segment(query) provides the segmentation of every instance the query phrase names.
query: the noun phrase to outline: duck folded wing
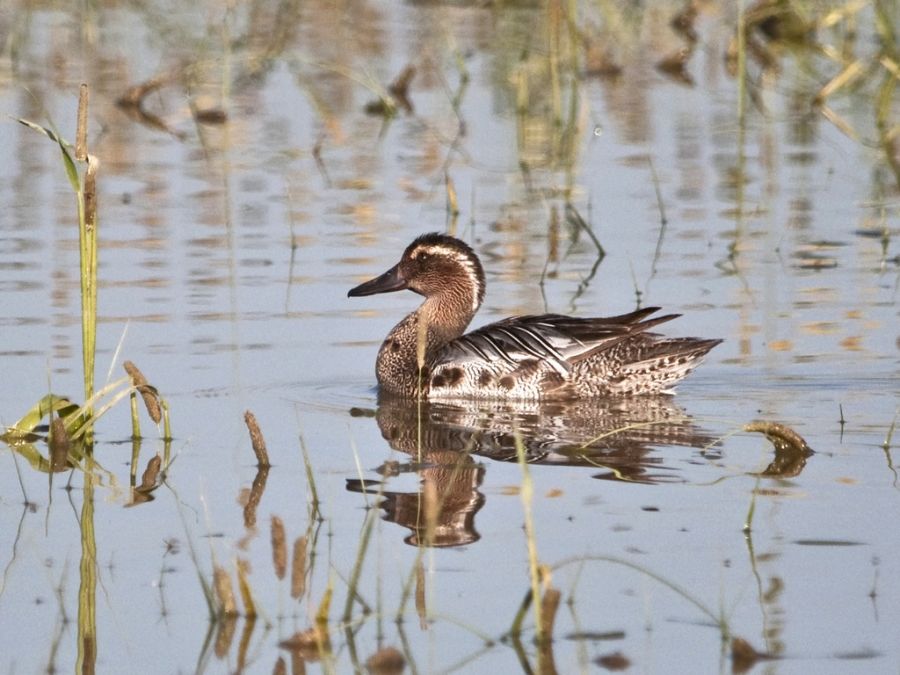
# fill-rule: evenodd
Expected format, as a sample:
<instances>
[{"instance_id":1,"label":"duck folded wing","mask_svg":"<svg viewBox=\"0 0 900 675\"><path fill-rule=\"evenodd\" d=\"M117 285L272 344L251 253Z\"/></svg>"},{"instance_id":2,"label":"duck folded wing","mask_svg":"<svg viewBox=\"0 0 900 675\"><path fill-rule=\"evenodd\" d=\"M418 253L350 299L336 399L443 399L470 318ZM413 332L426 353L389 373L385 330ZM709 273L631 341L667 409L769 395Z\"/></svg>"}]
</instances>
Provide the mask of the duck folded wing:
<instances>
[{"instance_id":1,"label":"duck folded wing","mask_svg":"<svg viewBox=\"0 0 900 675\"><path fill-rule=\"evenodd\" d=\"M630 336L677 317L673 314L644 320L659 309L651 307L619 316L602 318L577 318L555 314L517 316L487 325L458 338L446 345L436 359L434 365L475 359L484 362L504 364L514 369L524 361L536 359L545 363L565 377L575 363L612 347Z\"/></svg>"}]
</instances>

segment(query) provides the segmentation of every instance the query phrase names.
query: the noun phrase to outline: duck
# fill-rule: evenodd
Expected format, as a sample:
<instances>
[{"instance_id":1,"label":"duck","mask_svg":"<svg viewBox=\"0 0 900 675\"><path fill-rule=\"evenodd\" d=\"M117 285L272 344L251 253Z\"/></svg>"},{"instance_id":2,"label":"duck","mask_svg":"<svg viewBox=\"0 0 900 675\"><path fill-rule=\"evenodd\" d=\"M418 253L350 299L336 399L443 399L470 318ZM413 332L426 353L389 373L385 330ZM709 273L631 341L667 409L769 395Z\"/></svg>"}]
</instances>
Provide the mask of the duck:
<instances>
[{"instance_id":1,"label":"duck","mask_svg":"<svg viewBox=\"0 0 900 675\"><path fill-rule=\"evenodd\" d=\"M666 337L649 330L679 317L678 313L655 316L660 307L647 307L617 316L582 318L553 313L514 316L465 332L484 300L485 276L481 261L470 246L456 237L436 232L420 235L406 247L398 263L382 274L349 290L348 298L408 290L425 297L420 306L400 321L388 334L377 353L375 372L381 393L396 397L435 400L474 399L495 400L554 401L584 398L668 394L722 340L687 337Z\"/></svg>"}]
</instances>

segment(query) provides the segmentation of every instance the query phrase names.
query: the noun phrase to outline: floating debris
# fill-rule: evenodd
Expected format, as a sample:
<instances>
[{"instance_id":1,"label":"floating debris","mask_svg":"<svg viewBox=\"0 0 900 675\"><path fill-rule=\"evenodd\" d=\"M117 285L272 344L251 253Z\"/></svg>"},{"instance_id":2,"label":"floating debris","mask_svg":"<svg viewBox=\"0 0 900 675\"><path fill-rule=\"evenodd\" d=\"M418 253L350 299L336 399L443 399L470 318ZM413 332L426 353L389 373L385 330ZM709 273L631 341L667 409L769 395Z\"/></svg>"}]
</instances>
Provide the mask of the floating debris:
<instances>
[{"instance_id":1,"label":"floating debris","mask_svg":"<svg viewBox=\"0 0 900 675\"><path fill-rule=\"evenodd\" d=\"M395 648L388 646L380 649L367 659L365 664L368 671L374 675L398 675L403 672L406 664L405 658L401 652Z\"/></svg>"},{"instance_id":2,"label":"floating debris","mask_svg":"<svg viewBox=\"0 0 900 675\"><path fill-rule=\"evenodd\" d=\"M623 671L629 669L631 665L631 661L619 651L617 651L612 653L600 656L595 659L594 662L605 669L611 671Z\"/></svg>"},{"instance_id":3,"label":"floating debris","mask_svg":"<svg viewBox=\"0 0 900 675\"><path fill-rule=\"evenodd\" d=\"M214 125L224 124L228 118L227 114L224 109L217 107L201 109L194 110L194 117L196 121L203 124Z\"/></svg>"}]
</instances>

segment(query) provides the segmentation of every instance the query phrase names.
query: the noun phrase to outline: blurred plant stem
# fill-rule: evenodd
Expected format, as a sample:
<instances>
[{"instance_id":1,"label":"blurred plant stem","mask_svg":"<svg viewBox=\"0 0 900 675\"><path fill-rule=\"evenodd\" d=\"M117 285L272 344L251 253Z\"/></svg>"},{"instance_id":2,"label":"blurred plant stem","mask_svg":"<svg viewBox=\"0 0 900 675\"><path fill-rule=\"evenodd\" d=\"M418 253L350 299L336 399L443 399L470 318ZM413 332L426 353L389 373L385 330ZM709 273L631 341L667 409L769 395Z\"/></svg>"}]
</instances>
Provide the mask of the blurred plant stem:
<instances>
[{"instance_id":1,"label":"blurred plant stem","mask_svg":"<svg viewBox=\"0 0 900 675\"><path fill-rule=\"evenodd\" d=\"M94 674L97 656L96 608L97 560L94 524L94 482L96 478L93 469L92 451L86 451L86 470L84 471L83 500L80 523L82 552L79 569L80 581L78 601L78 652L76 673Z\"/></svg>"}]
</instances>

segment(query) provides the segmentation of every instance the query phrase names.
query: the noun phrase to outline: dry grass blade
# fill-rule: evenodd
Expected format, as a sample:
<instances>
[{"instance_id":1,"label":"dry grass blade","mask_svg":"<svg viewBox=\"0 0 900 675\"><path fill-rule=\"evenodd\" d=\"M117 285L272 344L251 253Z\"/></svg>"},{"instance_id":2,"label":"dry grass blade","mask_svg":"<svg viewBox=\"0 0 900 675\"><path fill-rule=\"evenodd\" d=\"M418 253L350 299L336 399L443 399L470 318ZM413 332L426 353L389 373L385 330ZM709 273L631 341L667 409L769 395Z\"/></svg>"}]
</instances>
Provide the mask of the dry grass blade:
<instances>
[{"instance_id":1,"label":"dry grass blade","mask_svg":"<svg viewBox=\"0 0 900 675\"><path fill-rule=\"evenodd\" d=\"M248 578L249 570L249 562L242 559L238 559L237 564L237 572L238 584L244 609L244 616L248 618L255 618L257 614Z\"/></svg>"},{"instance_id":2,"label":"dry grass blade","mask_svg":"<svg viewBox=\"0 0 900 675\"><path fill-rule=\"evenodd\" d=\"M858 78L866 70L866 64L859 59L845 66L838 74L822 87L814 99L817 104L820 103L840 89L848 85Z\"/></svg>"},{"instance_id":3,"label":"dry grass blade","mask_svg":"<svg viewBox=\"0 0 900 675\"><path fill-rule=\"evenodd\" d=\"M456 189L453 181L449 174L445 174L445 184L447 199L447 211L453 218L460 214Z\"/></svg>"},{"instance_id":4,"label":"dry grass blade","mask_svg":"<svg viewBox=\"0 0 900 675\"><path fill-rule=\"evenodd\" d=\"M428 627L427 615L426 592L426 583L425 568L421 560L419 560L416 567L415 601L416 611L420 621L420 627L424 630Z\"/></svg>"},{"instance_id":5,"label":"dry grass blade","mask_svg":"<svg viewBox=\"0 0 900 675\"><path fill-rule=\"evenodd\" d=\"M158 394L155 388L149 385L143 374L132 361L125 361L123 367L130 377L135 388L141 396L151 419L157 424L161 421L162 417Z\"/></svg>"},{"instance_id":6,"label":"dry grass blade","mask_svg":"<svg viewBox=\"0 0 900 675\"><path fill-rule=\"evenodd\" d=\"M219 609L221 614L227 617L233 617L238 615L237 607L230 577L225 569L218 566L214 566L214 588L219 604Z\"/></svg>"},{"instance_id":7,"label":"dry grass blade","mask_svg":"<svg viewBox=\"0 0 900 675\"><path fill-rule=\"evenodd\" d=\"M273 675L287 675L288 671L287 669L287 665L283 657L279 656L273 669Z\"/></svg>"},{"instance_id":8,"label":"dry grass blade","mask_svg":"<svg viewBox=\"0 0 900 675\"><path fill-rule=\"evenodd\" d=\"M822 105L820 110L821 114L839 130L852 140L856 142L861 142L858 135L849 122L827 105Z\"/></svg>"},{"instance_id":9,"label":"dry grass blade","mask_svg":"<svg viewBox=\"0 0 900 675\"><path fill-rule=\"evenodd\" d=\"M273 562L276 576L280 580L285 577L287 556L286 547L286 536L284 524L280 517L273 515L271 518L271 541L273 557Z\"/></svg>"},{"instance_id":10,"label":"dry grass blade","mask_svg":"<svg viewBox=\"0 0 900 675\"><path fill-rule=\"evenodd\" d=\"M253 451L257 459L257 466L261 468L267 468L271 466L268 455L265 441L254 414L250 410L246 410L244 416L245 423L249 431Z\"/></svg>"},{"instance_id":11,"label":"dry grass blade","mask_svg":"<svg viewBox=\"0 0 900 675\"><path fill-rule=\"evenodd\" d=\"M308 541L306 536L302 536L295 539L293 550L291 581L291 597L297 599L301 597L305 591L306 569L307 547Z\"/></svg>"}]
</instances>

